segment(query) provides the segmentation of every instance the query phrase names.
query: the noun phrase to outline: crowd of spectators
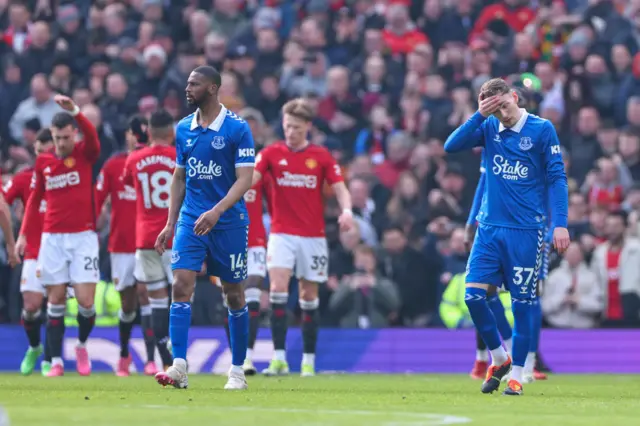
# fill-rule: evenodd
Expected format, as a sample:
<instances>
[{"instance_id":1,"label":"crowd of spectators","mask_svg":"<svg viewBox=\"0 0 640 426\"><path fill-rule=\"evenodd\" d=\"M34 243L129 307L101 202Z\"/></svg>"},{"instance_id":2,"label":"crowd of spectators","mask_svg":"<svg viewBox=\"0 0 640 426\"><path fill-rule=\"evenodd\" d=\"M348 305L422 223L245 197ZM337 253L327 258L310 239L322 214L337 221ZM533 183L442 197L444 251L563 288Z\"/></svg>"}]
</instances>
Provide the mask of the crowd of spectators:
<instances>
[{"instance_id":1,"label":"crowd of spectators","mask_svg":"<svg viewBox=\"0 0 640 426\"><path fill-rule=\"evenodd\" d=\"M326 146L344 167L359 227L341 235L335 222L339 209L333 200L327 199L327 232L330 248L330 278L322 287L322 318L326 326L373 327L396 326L442 326L437 310L447 284L466 268L463 228L479 174L479 152L444 156L443 143L449 133L475 112L478 87L492 76L503 76L520 90L523 107L553 122L559 134L570 183L569 227L574 243L563 260L554 255L543 306L548 324L555 327L637 326L640 309L640 219L640 0L197 0L0 0L0 108L1 168L4 181L33 162L34 136L59 109L51 98L56 92L71 96L98 129L103 149L95 173L112 153L122 150L128 118L135 113L146 114L163 107L177 119L189 112L183 92L189 72L199 64L211 64L222 71L221 102L250 122L257 150L280 138L280 107L291 97L305 97L317 110L310 141ZM0 250L0 321L18 321L20 308L18 271L6 267L6 254ZM223 310L215 289L205 281L198 285L193 321L204 324L221 322ZM20 224L22 207L14 205L15 223ZM108 280L108 256L103 256L103 276ZM103 237L108 233L108 223L100 230Z\"/></svg>"}]
</instances>

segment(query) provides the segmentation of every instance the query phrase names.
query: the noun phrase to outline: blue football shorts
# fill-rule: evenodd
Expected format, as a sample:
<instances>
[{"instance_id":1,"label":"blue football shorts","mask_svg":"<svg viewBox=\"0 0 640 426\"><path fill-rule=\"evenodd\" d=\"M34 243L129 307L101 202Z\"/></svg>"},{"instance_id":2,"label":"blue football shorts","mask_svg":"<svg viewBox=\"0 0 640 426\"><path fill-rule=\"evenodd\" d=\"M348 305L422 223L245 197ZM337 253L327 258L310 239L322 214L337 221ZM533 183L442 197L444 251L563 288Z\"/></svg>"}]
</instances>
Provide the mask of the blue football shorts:
<instances>
[{"instance_id":1,"label":"blue football shorts","mask_svg":"<svg viewBox=\"0 0 640 426\"><path fill-rule=\"evenodd\" d=\"M194 233L192 225L178 223L175 232L172 255L172 270L183 269L200 272L204 261L206 263L207 275L219 277L222 281L230 283L239 283L247 278L248 226L235 228L210 231L207 235L199 236Z\"/></svg>"},{"instance_id":2,"label":"blue football shorts","mask_svg":"<svg viewBox=\"0 0 640 426\"><path fill-rule=\"evenodd\" d=\"M504 286L515 299L533 299L537 297L537 286L542 265L544 246L544 229L518 229L479 224L467 266L466 283L488 284L498 287Z\"/></svg>"}]
</instances>

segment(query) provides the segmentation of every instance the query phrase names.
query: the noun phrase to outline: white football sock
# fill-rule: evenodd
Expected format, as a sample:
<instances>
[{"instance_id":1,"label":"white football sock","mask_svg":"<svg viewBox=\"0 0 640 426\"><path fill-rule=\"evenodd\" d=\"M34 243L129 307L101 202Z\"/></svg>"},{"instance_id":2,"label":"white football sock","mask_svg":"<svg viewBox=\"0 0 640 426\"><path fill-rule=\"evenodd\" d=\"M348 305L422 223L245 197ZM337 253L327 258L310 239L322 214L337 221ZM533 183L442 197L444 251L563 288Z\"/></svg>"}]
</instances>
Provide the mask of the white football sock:
<instances>
[{"instance_id":1,"label":"white football sock","mask_svg":"<svg viewBox=\"0 0 640 426\"><path fill-rule=\"evenodd\" d=\"M313 367L315 360L315 354L310 354L304 353L302 359L302 364L305 365L312 365Z\"/></svg>"},{"instance_id":2,"label":"white football sock","mask_svg":"<svg viewBox=\"0 0 640 426\"><path fill-rule=\"evenodd\" d=\"M490 351L491 352L492 360L492 365L500 366L501 365L505 363L508 359L508 355L504 348L500 345L499 347L495 349Z\"/></svg>"},{"instance_id":3,"label":"white football sock","mask_svg":"<svg viewBox=\"0 0 640 426\"><path fill-rule=\"evenodd\" d=\"M179 358L174 358L173 362L173 366L179 369L184 372L187 368L187 364L185 359Z\"/></svg>"},{"instance_id":4,"label":"white football sock","mask_svg":"<svg viewBox=\"0 0 640 426\"><path fill-rule=\"evenodd\" d=\"M248 348L246 354L246 358L247 360L251 360L252 358L253 353L253 349Z\"/></svg>"},{"instance_id":5,"label":"white football sock","mask_svg":"<svg viewBox=\"0 0 640 426\"><path fill-rule=\"evenodd\" d=\"M524 369L525 374L532 374L535 366L536 360L536 353L534 352L529 352L526 359Z\"/></svg>"},{"instance_id":6,"label":"white football sock","mask_svg":"<svg viewBox=\"0 0 640 426\"><path fill-rule=\"evenodd\" d=\"M236 375L244 375L244 371L242 367L243 366L239 366L233 365L230 367L229 374L230 376L232 373Z\"/></svg>"},{"instance_id":7,"label":"white football sock","mask_svg":"<svg viewBox=\"0 0 640 426\"><path fill-rule=\"evenodd\" d=\"M512 353L512 338L511 338L504 341L504 345L509 355L513 354Z\"/></svg>"},{"instance_id":8,"label":"white football sock","mask_svg":"<svg viewBox=\"0 0 640 426\"><path fill-rule=\"evenodd\" d=\"M521 366L513 366L511 373L510 380L514 380L521 384L523 381L523 367Z\"/></svg>"},{"instance_id":9,"label":"white football sock","mask_svg":"<svg viewBox=\"0 0 640 426\"><path fill-rule=\"evenodd\" d=\"M488 350L484 349L486 350L477 350L476 353L476 361L480 361L487 362L489 361L489 354Z\"/></svg>"},{"instance_id":10,"label":"white football sock","mask_svg":"<svg viewBox=\"0 0 640 426\"><path fill-rule=\"evenodd\" d=\"M275 359L275 360L282 361L286 361L286 351L284 350L275 350L275 355L274 353Z\"/></svg>"}]
</instances>

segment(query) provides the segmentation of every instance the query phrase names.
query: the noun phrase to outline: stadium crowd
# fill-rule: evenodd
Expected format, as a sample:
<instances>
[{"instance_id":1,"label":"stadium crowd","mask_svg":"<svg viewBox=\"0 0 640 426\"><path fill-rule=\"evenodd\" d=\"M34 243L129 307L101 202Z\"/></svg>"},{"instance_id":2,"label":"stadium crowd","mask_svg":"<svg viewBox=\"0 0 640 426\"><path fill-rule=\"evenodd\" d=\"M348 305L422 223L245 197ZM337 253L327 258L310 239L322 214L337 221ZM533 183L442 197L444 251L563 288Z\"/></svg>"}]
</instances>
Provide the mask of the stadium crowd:
<instances>
[{"instance_id":1,"label":"stadium crowd","mask_svg":"<svg viewBox=\"0 0 640 426\"><path fill-rule=\"evenodd\" d=\"M112 154L123 149L129 116L165 109L176 119L189 113L183 92L190 70L205 63L222 70L221 102L250 123L258 150L281 137L280 108L289 98L301 96L311 100L316 112L311 141L326 146L345 169L358 227L340 234L336 219L341 210L327 191L327 236L330 248L330 274L321 291L322 323L326 326L362 327L472 326L463 300L442 297L448 289L458 286L467 261L464 226L479 175L479 151L444 156L443 143L449 133L474 113L479 86L493 76L503 76L519 89L524 108L553 122L561 139L570 187L569 226L574 243L562 259L552 255L551 271L542 301L547 324L556 327L639 326L640 317L640 219L640 0L170 0L0 1L0 128L2 181L33 163L35 134L49 124L58 107L52 99L55 92L71 96L98 129L102 150L94 175ZM3 242L0 247L0 322L18 322L20 315L19 270L9 268ZM226 313L216 288L203 278L197 285L193 317L194 324L221 324ZM111 280L107 255L100 264L104 281ZM12 211L18 227L24 208L16 203ZM105 247L110 225L103 220L100 227ZM296 285L291 287L291 308L297 309Z\"/></svg>"}]
</instances>

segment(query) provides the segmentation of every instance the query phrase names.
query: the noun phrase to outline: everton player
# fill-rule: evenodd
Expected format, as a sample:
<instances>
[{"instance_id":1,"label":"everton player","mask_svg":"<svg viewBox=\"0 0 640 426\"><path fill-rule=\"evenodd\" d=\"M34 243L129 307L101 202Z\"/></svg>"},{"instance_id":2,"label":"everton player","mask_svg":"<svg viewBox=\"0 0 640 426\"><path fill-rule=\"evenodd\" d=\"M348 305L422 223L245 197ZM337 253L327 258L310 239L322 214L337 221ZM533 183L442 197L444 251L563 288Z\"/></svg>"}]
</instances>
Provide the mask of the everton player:
<instances>
[{"instance_id":1,"label":"everton player","mask_svg":"<svg viewBox=\"0 0 640 426\"><path fill-rule=\"evenodd\" d=\"M487 302L495 318L505 349L510 353L512 346L512 329L506 315L504 306L496 291L487 295ZM476 231L476 218L480 208L484 194L485 188L485 173L484 154L481 160L480 175L473 202L465 229L465 245L469 251ZM488 369L489 356L486 345L479 332L476 331L476 339L477 343L476 360L470 375L473 379L484 379Z\"/></svg>"},{"instance_id":2,"label":"everton player","mask_svg":"<svg viewBox=\"0 0 640 426\"><path fill-rule=\"evenodd\" d=\"M444 147L448 153L484 145L486 164L486 188L478 219L479 225L468 264L467 285L465 300L475 325L492 354L492 362L482 386L482 393L491 393L499 388L500 380L514 368L504 395L522 395L523 370L530 345L532 313L531 304L537 297L537 287L544 243L547 211L547 184L551 193L551 212L553 225L553 245L562 253L570 243L567 227L567 183L558 138L552 123L517 107L518 95L501 79L491 79L482 86L479 98L479 110L447 139ZM513 349L513 361L502 346L495 319L487 303L487 291L504 283L511 293L514 318Z\"/></svg>"},{"instance_id":3,"label":"everton player","mask_svg":"<svg viewBox=\"0 0 640 426\"><path fill-rule=\"evenodd\" d=\"M244 293L245 282L247 278L248 215L243 196L251 187L254 164L254 142L248 124L218 101L218 92L221 85L221 75L211 66L200 66L191 73L187 81L186 94L188 103L197 107L196 112L182 119L176 128L176 168L171 185L169 204L169 217L165 228L158 236L156 245L159 252L164 251L175 229L175 234L172 257L172 267L174 276L173 299L170 310L170 335L174 358L173 366L155 376L159 384L183 388L188 386L186 355L191 314L191 299L197 274L206 260L207 275L219 277L228 310L232 360L225 389L234 390L247 389L247 384L243 368L248 342L249 316Z\"/></svg>"}]
</instances>

